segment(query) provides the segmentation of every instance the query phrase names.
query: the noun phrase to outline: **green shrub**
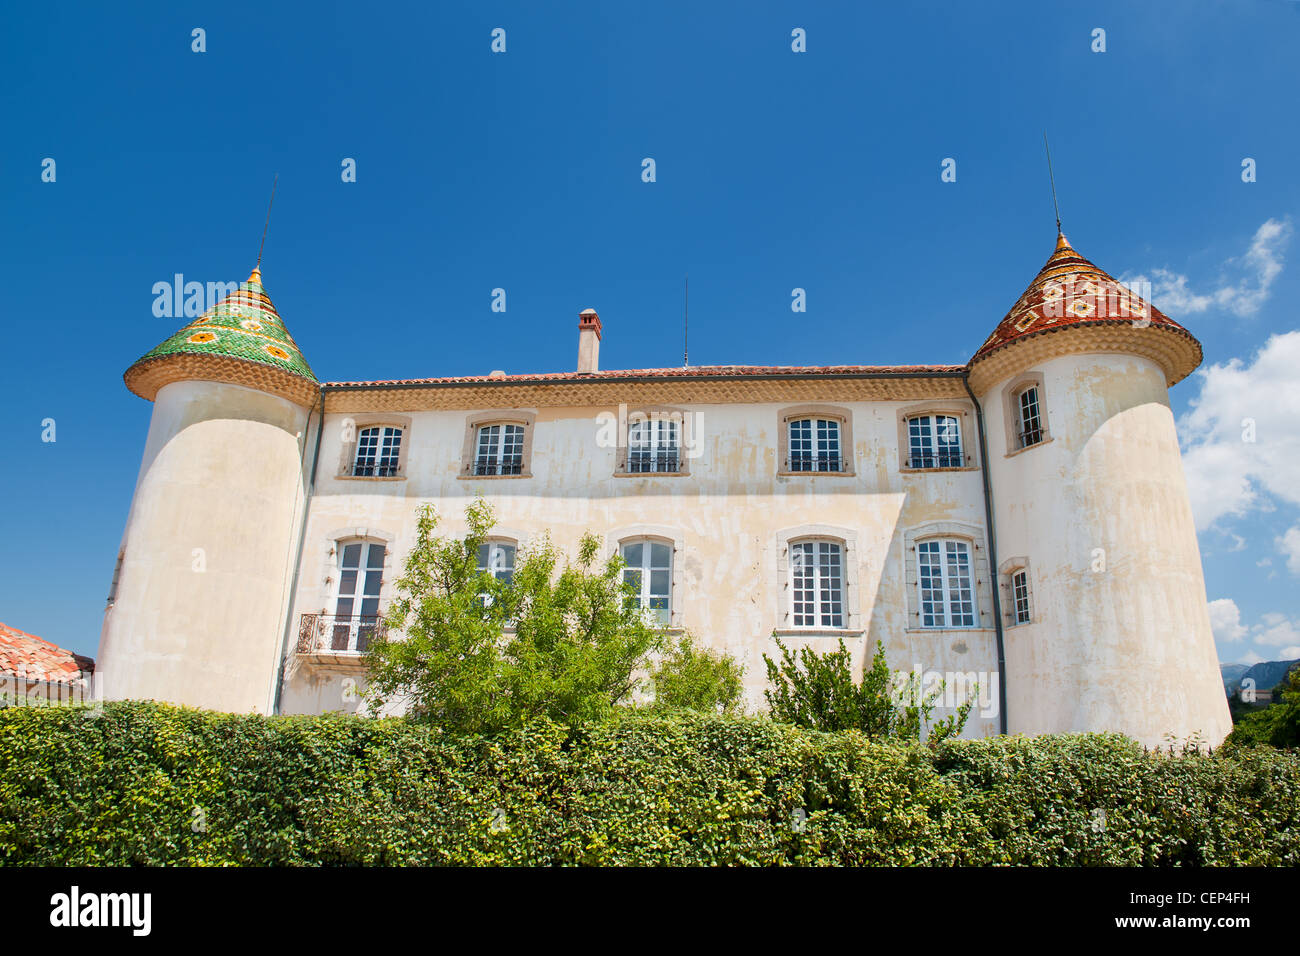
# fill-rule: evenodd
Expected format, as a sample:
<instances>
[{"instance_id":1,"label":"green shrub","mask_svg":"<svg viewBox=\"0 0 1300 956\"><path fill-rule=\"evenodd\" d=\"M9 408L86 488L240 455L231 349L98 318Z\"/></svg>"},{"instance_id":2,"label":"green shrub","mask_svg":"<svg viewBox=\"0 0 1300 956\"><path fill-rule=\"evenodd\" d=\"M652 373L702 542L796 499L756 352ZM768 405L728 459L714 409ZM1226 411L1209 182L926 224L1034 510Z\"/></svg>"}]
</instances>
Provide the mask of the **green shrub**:
<instances>
[{"instance_id":1,"label":"green shrub","mask_svg":"<svg viewBox=\"0 0 1300 956\"><path fill-rule=\"evenodd\" d=\"M764 692L772 718L809 729L831 732L858 730L871 737L918 741L929 724L926 741L933 745L960 733L968 718L974 699L966 699L949 717L931 722L931 717L945 686L925 692L918 674L894 675L887 663L883 643L878 641L871 666L856 681L850 653L840 638L837 650L819 652L808 646L792 652L774 632L772 637L780 653L779 662L763 654L770 689Z\"/></svg>"},{"instance_id":2,"label":"green shrub","mask_svg":"<svg viewBox=\"0 0 1300 956\"><path fill-rule=\"evenodd\" d=\"M1147 754L1125 738L1093 735L947 742L935 748L868 738L856 730L828 735L760 718L636 710L577 730L543 719L493 737L455 735L406 719L235 716L146 703L108 704L101 714L68 708L14 708L0 712L0 861L11 864L356 865L360 864L683 865L1300 864L1300 755L1263 748L1213 754Z\"/></svg>"},{"instance_id":3,"label":"green shrub","mask_svg":"<svg viewBox=\"0 0 1300 956\"><path fill-rule=\"evenodd\" d=\"M743 666L732 657L698 645L689 634L682 634L669 648L651 674L651 682L654 689L654 705L661 709L682 709L730 714L739 713L743 708Z\"/></svg>"}]
</instances>

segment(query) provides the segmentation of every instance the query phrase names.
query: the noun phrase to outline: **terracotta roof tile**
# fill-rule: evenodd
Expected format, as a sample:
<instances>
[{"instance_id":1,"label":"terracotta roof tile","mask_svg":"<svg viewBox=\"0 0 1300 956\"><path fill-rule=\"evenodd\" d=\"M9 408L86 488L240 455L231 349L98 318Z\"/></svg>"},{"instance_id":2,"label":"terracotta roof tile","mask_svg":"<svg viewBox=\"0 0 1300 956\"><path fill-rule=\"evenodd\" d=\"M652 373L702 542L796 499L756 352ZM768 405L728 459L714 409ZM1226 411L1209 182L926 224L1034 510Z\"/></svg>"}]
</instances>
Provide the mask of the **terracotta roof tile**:
<instances>
[{"instance_id":1,"label":"terracotta roof tile","mask_svg":"<svg viewBox=\"0 0 1300 956\"><path fill-rule=\"evenodd\" d=\"M94 663L92 659L66 650L31 634L0 623L0 673L17 676L33 681L46 681L54 683L73 683L80 679L83 672L93 671Z\"/></svg>"},{"instance_id":2,"label":"terracotta roof tile","mask_svg":"<svg viewBox=\"0 0 1300 956\"><path fill-rule=\"evenodd\" d=\"M600 371L595 373L565 372L507 375L491 375L324 383L326 388L359 388L401 386L477 385L500 383L534 383L658 379L695 379L761 377L784 377L797 378L830 377L950 376L965 372L965 365L845 366L766 366L718 365Z\"/></svg>"}]
</instances>

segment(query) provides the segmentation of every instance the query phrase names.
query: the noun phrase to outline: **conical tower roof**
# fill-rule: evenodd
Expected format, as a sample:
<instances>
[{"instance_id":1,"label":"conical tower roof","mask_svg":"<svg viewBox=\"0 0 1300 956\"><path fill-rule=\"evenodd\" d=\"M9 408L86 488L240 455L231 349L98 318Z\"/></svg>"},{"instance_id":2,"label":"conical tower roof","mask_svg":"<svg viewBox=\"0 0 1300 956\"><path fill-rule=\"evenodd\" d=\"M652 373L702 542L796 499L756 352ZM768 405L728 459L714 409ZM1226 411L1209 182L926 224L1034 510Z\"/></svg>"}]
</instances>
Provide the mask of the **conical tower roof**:
<instances>
[{"instance_id":1,"label":"conical tower roof","mask_svg":"<svg viewBox=\"0 0 1300 956\"><path fill-rule=\"evenodd\" d=\"M264 289L259 267L254 269L246 282L205 313L139 359L123 375L128 389L150 401L162 386L180 380L223 381L267 391L308 406L314 404L320 385Z\"/></svg>"},{"instance_id":2,"label":"conical tower roof","mask_svg":"<svg viewBox=\"0 0 1300 956\"><path fill-rule=\"evenodd\" d=\"M1130 351L1150 356L1163 366L1170 386L1185 377L1201 363L1201 345L1190 332L1077 252L1062 233L1058 233L1056 248L1036 277L973 357L971 367L1000 357L1006 365L1006 354L1022 344L1068 330L1090 330L1090 336L1054 340L1051 344L1063 351Z\"/></svg>"}]
</instances>

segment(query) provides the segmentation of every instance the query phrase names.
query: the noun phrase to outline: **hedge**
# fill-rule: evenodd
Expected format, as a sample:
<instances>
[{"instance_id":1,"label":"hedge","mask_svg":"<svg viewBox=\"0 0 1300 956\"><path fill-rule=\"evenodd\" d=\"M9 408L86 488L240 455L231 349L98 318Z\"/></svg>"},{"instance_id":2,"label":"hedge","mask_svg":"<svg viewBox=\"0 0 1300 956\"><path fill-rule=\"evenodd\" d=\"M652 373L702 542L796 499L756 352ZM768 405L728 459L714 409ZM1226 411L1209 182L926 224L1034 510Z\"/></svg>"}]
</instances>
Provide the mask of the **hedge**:
<instances>
[{"instance_id":1,"label":"hedge","mask_svg":"<svg viewBox=\"0 0 1300 956\"><path fill-rule=\"evenodd\" d=\"M1300 864L1300 753L1259 749L1205 754L1149 754L1122 736L1093 735L953 741L935 748L871 741L855 732L824 735L757 718L632 713L576 735L548 722L496 738L457 737L401 719L239 716L147 703L125 703L96 712L62 708L0 710L0 862L45 865L554 865L909 865L1195 865Z\"/></svg>"}]
</instances>

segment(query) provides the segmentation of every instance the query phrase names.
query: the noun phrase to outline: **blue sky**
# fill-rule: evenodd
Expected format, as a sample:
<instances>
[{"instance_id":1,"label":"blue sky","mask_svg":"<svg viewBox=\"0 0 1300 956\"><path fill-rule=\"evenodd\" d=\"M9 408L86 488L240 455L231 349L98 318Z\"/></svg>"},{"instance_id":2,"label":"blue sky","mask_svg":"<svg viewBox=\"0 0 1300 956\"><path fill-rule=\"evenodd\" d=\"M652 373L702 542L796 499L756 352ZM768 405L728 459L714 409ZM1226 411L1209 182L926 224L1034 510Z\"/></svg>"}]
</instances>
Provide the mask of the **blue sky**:
<instances>
[{"instance_id":1,"label":"blue sky","mask_svg":"<svg viewBox=\"0 0 1300 956\"><path fill-rule=\"evenodd\" d=\"M1300 656L1300 399L1291 371L1300 360L1299 279L1288 253L1299 201L1296 49L1300 48L1300 3L1169 1L1137 4L585 3L438 3L267 8L259 4L8 4L0 14L0 86L7 133L0 145L0 257L10 413L4 417L6 546L0 550L0 620L84 653L93 653L151 409L123 387L121 372L185 321L153 316L153 285L178 273L200 282L243 280L255 260L272 176L281 176L263 266L268 291L320 377L328 380L564 370L574 366L576 312L594 306L604 322L603 368L679 365L682 277L690 272L692 364L964 363L1052 252L1054 228L1041 136L1050 135L1065 230L1078 250L1112 274L1151 278L1160 304L1204 342L1205 371L1174 389L1223 661ZM792 324L792 288L807 289L808 314ZM1240 441L1242 417L1258 420L1256 443ZM506 288L507 312L491 312L491 289ZM1257 160L1257 182L1241 182L1242 158ZM793 28L807 30L807 53L791 52ZM357 160L357 182L340 181L343 158ZM957 182L940 182L940 163L955 158ZM490 52L492 29L506 30L506 53ZM641 182L642 158L656 160L656 183ZM206 53L191 51L193 28L206 30ZM55 159L56 181L41 182L44 158ZM1106 30L1106 52L1091 51L1096 27ZM56 442L41 441L46 418L56 420Z\"/></svg>"}]
</instances>

